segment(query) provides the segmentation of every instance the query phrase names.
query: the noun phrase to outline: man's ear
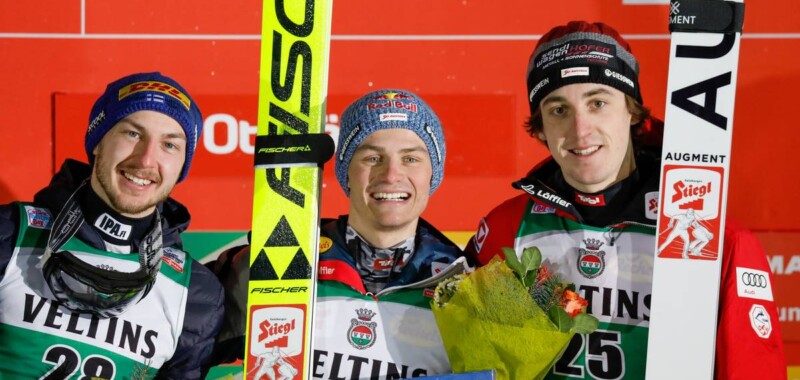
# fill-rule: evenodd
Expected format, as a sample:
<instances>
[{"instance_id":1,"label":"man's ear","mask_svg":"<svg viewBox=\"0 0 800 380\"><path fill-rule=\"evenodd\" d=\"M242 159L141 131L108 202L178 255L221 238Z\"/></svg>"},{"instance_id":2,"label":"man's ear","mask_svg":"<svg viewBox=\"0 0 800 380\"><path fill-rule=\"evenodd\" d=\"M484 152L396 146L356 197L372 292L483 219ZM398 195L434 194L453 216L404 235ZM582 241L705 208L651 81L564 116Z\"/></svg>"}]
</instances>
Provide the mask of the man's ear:
<instances>
[{"instance_id":1,"label":"man's ear","mask_svg":"<svg viewBox=\"0 0 800 380\"><path fill-rule=\"evenodd\" d=\"M539 140L543 142L547 141L546 140L545 136L542 132L538 132L536 135Z\"/></svg>"}]
</instances>

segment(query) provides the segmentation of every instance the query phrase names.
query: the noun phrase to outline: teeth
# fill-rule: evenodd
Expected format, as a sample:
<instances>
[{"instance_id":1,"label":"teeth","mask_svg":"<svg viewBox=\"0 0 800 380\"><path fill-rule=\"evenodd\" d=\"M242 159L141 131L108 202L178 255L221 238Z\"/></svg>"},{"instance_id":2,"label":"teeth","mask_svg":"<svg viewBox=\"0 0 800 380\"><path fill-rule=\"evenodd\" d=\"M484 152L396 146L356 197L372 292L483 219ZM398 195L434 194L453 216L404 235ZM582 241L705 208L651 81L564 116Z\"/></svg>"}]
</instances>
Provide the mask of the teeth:
<instances>
[{"instance_id":1,"label":"teeth","mask_svg":"<svg viewBox=\"0 0 800 380\"><path fill-rule=\"evenodd\" d=\"M148 185L153 182L152 181L145 179L139 178L131 175L127 173L124 173L124 176L136 184L142 186Z\"/></svg>"},{"instance_id":2,"label":"teeth","mask_svg":"<svg viewBox=\"0 0 800 380\"><path fill-rule=\"evenodd\" d=\"M375 199L382 200L391 200L395 201L399 200L403 200L409 197L409 193L376 193L372 195Z\"/></svg>"},{"instance_id":3,"label":"teeth","mask_svg":"<svg viewBox=\"0 0 800 380\"><path fill-rule=\"evenodd\" d=\"M601 147L598 146L594 146L589 148L583 149L577 149L571 150L571 152L577 155L587 155L592 153L596 151Z\"/></svg>"}]
</instances>

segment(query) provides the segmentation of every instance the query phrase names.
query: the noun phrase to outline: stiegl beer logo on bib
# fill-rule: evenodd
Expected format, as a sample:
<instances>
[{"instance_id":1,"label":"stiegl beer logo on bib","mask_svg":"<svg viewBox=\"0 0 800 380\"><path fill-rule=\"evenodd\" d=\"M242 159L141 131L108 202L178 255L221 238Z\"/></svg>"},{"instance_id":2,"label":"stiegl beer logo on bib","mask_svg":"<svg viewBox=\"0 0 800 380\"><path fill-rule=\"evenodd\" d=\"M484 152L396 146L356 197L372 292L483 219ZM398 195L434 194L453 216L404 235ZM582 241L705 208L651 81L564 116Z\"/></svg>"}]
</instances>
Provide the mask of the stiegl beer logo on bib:
<instances>
[{"instance_id":1,"label":"stiegl beer logo on bib","mask_svg":"<svg viewBox=\"0 0 800 380\"><path fill-rule=\"evenodd\" d=\"M376 337L375 330L377 323L370 320L376 315L376 313L366 308L356 309L357 318L351 319L351 325L347 333L347 337L349 342L354 348L362 350L371 347L375 342Z\"/></svg>"},{"instance_id":2,"label":"stiegl beer logo on bib","mask_svg":"<svg viewBox=\"0 0 800 380\"><path fill-rule=\"evenodd\" d=\"M585 248L579 248L579 255L577 265L580 274L589 279L597 277L603 273L605 265L605 259L604 261L605 252L599 250L604 243L598 239L593 239L589 238L583 240Z\"/></svg>"}]
</instances>

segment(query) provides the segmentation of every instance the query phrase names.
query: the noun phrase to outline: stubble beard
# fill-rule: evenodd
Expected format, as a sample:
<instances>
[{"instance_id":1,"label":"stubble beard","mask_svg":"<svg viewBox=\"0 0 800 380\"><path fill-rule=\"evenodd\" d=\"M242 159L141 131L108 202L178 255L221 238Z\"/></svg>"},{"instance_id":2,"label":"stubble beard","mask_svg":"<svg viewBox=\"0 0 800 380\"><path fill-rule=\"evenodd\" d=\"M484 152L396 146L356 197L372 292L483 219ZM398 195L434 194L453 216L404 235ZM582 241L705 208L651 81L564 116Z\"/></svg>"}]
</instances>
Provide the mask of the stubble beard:
<instances>
[{"instance_id":1,"label":"stubble beard","mask_svg":"<svg viewBox=\"0 0 800 380\"><path fill-rule=\"evenodd\" d=\"M147 199L131 196L125 196L120 192L115 190L111 176L116 170L111 164L103 160L101 155L95 156L95 165L94 169L97 180L102 190L108 199L112 208L116 211L122 214L137 215L142 213L162 202L167 199L172 187L162 187L152 198ZM120 181L127 181L127 179L120 175Z\"/></svg>"}]
</instances>

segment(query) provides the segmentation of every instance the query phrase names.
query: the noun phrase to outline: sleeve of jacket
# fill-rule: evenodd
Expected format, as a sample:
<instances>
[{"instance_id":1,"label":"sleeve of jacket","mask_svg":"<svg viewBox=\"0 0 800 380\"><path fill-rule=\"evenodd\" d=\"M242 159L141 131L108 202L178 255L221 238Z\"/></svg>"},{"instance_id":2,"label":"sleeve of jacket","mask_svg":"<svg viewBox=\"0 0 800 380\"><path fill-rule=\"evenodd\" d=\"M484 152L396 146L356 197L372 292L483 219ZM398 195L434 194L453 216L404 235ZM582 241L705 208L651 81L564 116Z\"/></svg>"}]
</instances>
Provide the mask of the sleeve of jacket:
<instances>
[{"instance_id":1,"label":"sleeve of jacket","mask_svg":"<svg viewBox=\"0 0 800 380\"><path fill-rule=\"evenodd\" d=\"M233 362L238 359L243 359L244 353L247 310L247 303L249 280L249 257L250 245L232 247L221 254L217 260L206 264L216 275L222 284L225 294L225 316L221 330L218 336L211 363L214 365Z\"/></svg>"},{"instance_id":2,"label":"sleeve of jacket","mask_svg":"<svg viewBox=\"0 0 800 380\"><path fill-rule=\"evenodd\" d=\"M19 214L17 204L12 203L10 204L0 205L0 282L3 279L5 271L15 247L16 237L18 229L18 222Z\"/></svg>"},{"instance_id":3,"label":"sleeve of jacket","mask_svg":"<svg viewBox=\"0 0 800 380\"><path fill-rule=\"evenodd\" d=\"M523 194L507 200L495 208L480 221L475 234L469 241L464 253L471 261L484 266L496 255L503 257L502 248L506 247L513 248L517 232L528 202L530 198Z\"/></svg>"},{"instance_id":4,"label":"sleeve of jacket","mask_svg":"<svg viewBox=\"0 0 800 380\"><path fill-rule=\"evenodd\" d=\"M215 341L222 323L224 310L223 308L224 296L222 287L214 274L196 260L192 260L191 273L191 278L188 291L188 299L183 326L176 351L172 358L165 363L158 372L157 379L203 379L211 366L210 361Z\"/></svg>"},{"instance_id":5,"label":"sleeve of jacket","mask_svg":"<svg viewBox=\"0 0 800 380\"><path fill-rule=\"evenodd\" d=\"M756 238L752 233L728 219L726 223L723 251L723 260L719 303L720 301L715 366L717 379L787 379L787 370L777 308L773 298L772 287L773 282L765 252Z\"/></svg>"}]
</instances>

